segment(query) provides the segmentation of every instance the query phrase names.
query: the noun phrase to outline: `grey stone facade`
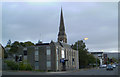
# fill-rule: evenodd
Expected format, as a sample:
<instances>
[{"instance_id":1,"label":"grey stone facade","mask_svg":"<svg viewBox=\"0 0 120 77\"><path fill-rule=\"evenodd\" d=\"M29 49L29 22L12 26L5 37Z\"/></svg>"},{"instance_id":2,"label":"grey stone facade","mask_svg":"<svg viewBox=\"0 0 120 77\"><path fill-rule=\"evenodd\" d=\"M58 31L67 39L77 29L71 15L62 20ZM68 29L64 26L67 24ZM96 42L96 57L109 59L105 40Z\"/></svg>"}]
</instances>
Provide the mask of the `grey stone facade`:
<instances>
[{"instance_id":1,"label":"grey stone facade","mask_svg":"<svg viewBox=\"0 0 120 77\"><path fill-rule=\"evenodd\" d=\"M55 42L51 41L51 43L48 43L36 44L36 46L31 46L26 48L20 47L18 52L20 52L16 55L22 55L23 59L24 62L25 60L34 68L32 69L38 70L49 71L47 70L58 71L62 71L63 69L63 64L61 60L63 60L65 63L65 70L69 70L78 69L78 66L76 66L80 64L76 64L79 62L77 57L78 53L77 51L72 49L70 45L66 44L67 43ZM24 54L24 51L27 51L27 55ZM37 52L39 53L36 53Z\"/></svg>"}]
</instances>

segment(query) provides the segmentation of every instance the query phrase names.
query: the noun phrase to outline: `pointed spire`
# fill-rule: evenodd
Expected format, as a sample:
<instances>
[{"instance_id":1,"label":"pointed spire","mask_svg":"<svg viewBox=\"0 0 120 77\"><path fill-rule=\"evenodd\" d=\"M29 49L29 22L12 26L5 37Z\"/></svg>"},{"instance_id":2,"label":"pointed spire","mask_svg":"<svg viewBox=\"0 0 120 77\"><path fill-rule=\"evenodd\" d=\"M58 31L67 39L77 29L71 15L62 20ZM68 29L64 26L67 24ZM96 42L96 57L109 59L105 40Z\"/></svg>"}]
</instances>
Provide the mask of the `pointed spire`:
<instances>
[{"instance_id":1,"label":"pointed spire","mask_svg":"<svg viewBox=\"0 0 120 77\"><path fill-rule=\"evenodd\" d=\"M64 27L64 19L63 18L62 6L61 6L61 18L60 18L60 28L59 29L62 29L62 31L65 31L65 27ZM61 31L61 30L60 30Z\"/></svg>"},{"instance_id":2,"label":"pointed spire","mask_svg":"<svg viewBox=\"0 0 120 77\"><path fill-rule=\"evenodd\" d=\"M67 39L65 31L64 22L63 14L62 7L61 8L61 13L60 20L60 24L58 36L58 42L61 41L65 42L66 43L67 43Z\"/></svg>"}]
</instances>

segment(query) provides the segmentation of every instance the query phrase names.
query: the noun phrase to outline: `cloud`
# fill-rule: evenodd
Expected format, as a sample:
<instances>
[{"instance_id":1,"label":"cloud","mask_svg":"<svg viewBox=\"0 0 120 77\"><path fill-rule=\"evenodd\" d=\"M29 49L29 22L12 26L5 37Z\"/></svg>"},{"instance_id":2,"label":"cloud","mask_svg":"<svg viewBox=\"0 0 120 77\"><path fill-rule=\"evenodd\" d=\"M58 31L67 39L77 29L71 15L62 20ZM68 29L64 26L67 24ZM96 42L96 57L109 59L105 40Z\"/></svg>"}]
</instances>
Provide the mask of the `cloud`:
<instances>
[{"instance_id":1,"label":"cloud","mask_svg":"<svg viewBox=\"0 0 120 77\"><path fill-rule=\"evenodd\" d=\"M49 42L52 40L57 41L57 36L59 28L60 19L60 15L61 5L63 9L63 11L64 19L67 37L68 37L68 43L71 44L72 44L78 40L88 37L88 40L84 42L86 42L88 48L91 49L109 49L114 48L112 49L117 49L117 47L118 29L117 31L118 25L117 27L118 19L118 8L117 3L113 2L108 3L104 2L106 3L99 2L101 3L91 2L68 2L62 3L64 2L56 3L39 3L31 2L33 3L23 2L19 3L15 2L7 2L3 3L3 12L2 10L3 16L3 45L5 46L7 42L8 39L11 39L13 41L17 40L20 41L24 41L29 40L35 43L39 40L43 40L43 42Z\"/></svg>"}]
</instances>

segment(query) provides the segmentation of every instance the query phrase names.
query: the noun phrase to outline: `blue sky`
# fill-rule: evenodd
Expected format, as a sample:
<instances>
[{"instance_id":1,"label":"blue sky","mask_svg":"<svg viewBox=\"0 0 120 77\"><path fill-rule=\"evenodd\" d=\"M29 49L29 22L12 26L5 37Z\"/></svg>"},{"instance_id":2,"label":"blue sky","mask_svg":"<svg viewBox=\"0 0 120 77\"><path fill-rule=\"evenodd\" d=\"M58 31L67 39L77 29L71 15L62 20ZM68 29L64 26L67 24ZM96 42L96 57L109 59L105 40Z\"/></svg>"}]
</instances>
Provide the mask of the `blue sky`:
<instances>
[{"instance_id":1,"label":"blue sky","mask_svg":"<svg viewBox=\"0 0 120 77\"><path fill-rule=\"evenodd\" d=\"M80 40L86 37L88 37L88 41L87 39L85 42L90 51L99 51L103 50L106 52L117 51L118 49L118 3L116 2L44 2L46 3L38 2L6 2L2 4L2 45L4 46L6 45L8 40L11 39L12 42L17 41L23 41L21 42L27 41L31 41L37 44L38 40L42 40L44 42L50 42L51 40L56 41L57 41L58 29L59 31L60 16L61 6L62 6L66 32L68 40L68 44L73 44L78 40Z\"/></svg>"}]
</instances>

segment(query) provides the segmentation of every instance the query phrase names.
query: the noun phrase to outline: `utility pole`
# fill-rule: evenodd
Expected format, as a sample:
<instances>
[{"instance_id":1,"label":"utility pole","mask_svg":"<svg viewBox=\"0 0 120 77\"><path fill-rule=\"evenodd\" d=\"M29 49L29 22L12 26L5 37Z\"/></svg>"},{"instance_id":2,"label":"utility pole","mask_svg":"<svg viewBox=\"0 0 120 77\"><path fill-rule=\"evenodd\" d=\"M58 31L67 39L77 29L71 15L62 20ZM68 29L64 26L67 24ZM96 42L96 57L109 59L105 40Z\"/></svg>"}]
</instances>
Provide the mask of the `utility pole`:
<instances>
[{"instance_id":1,"label":"utility pole","mask_svg":"<svg viewBox=\"0 0 120 77\"><path fill-rule=\"evenodd\" d=\"M97 60L97 56L96 59L96 69L97 67L97 63L98 65Z\"/></svg>"}]
</instances>

